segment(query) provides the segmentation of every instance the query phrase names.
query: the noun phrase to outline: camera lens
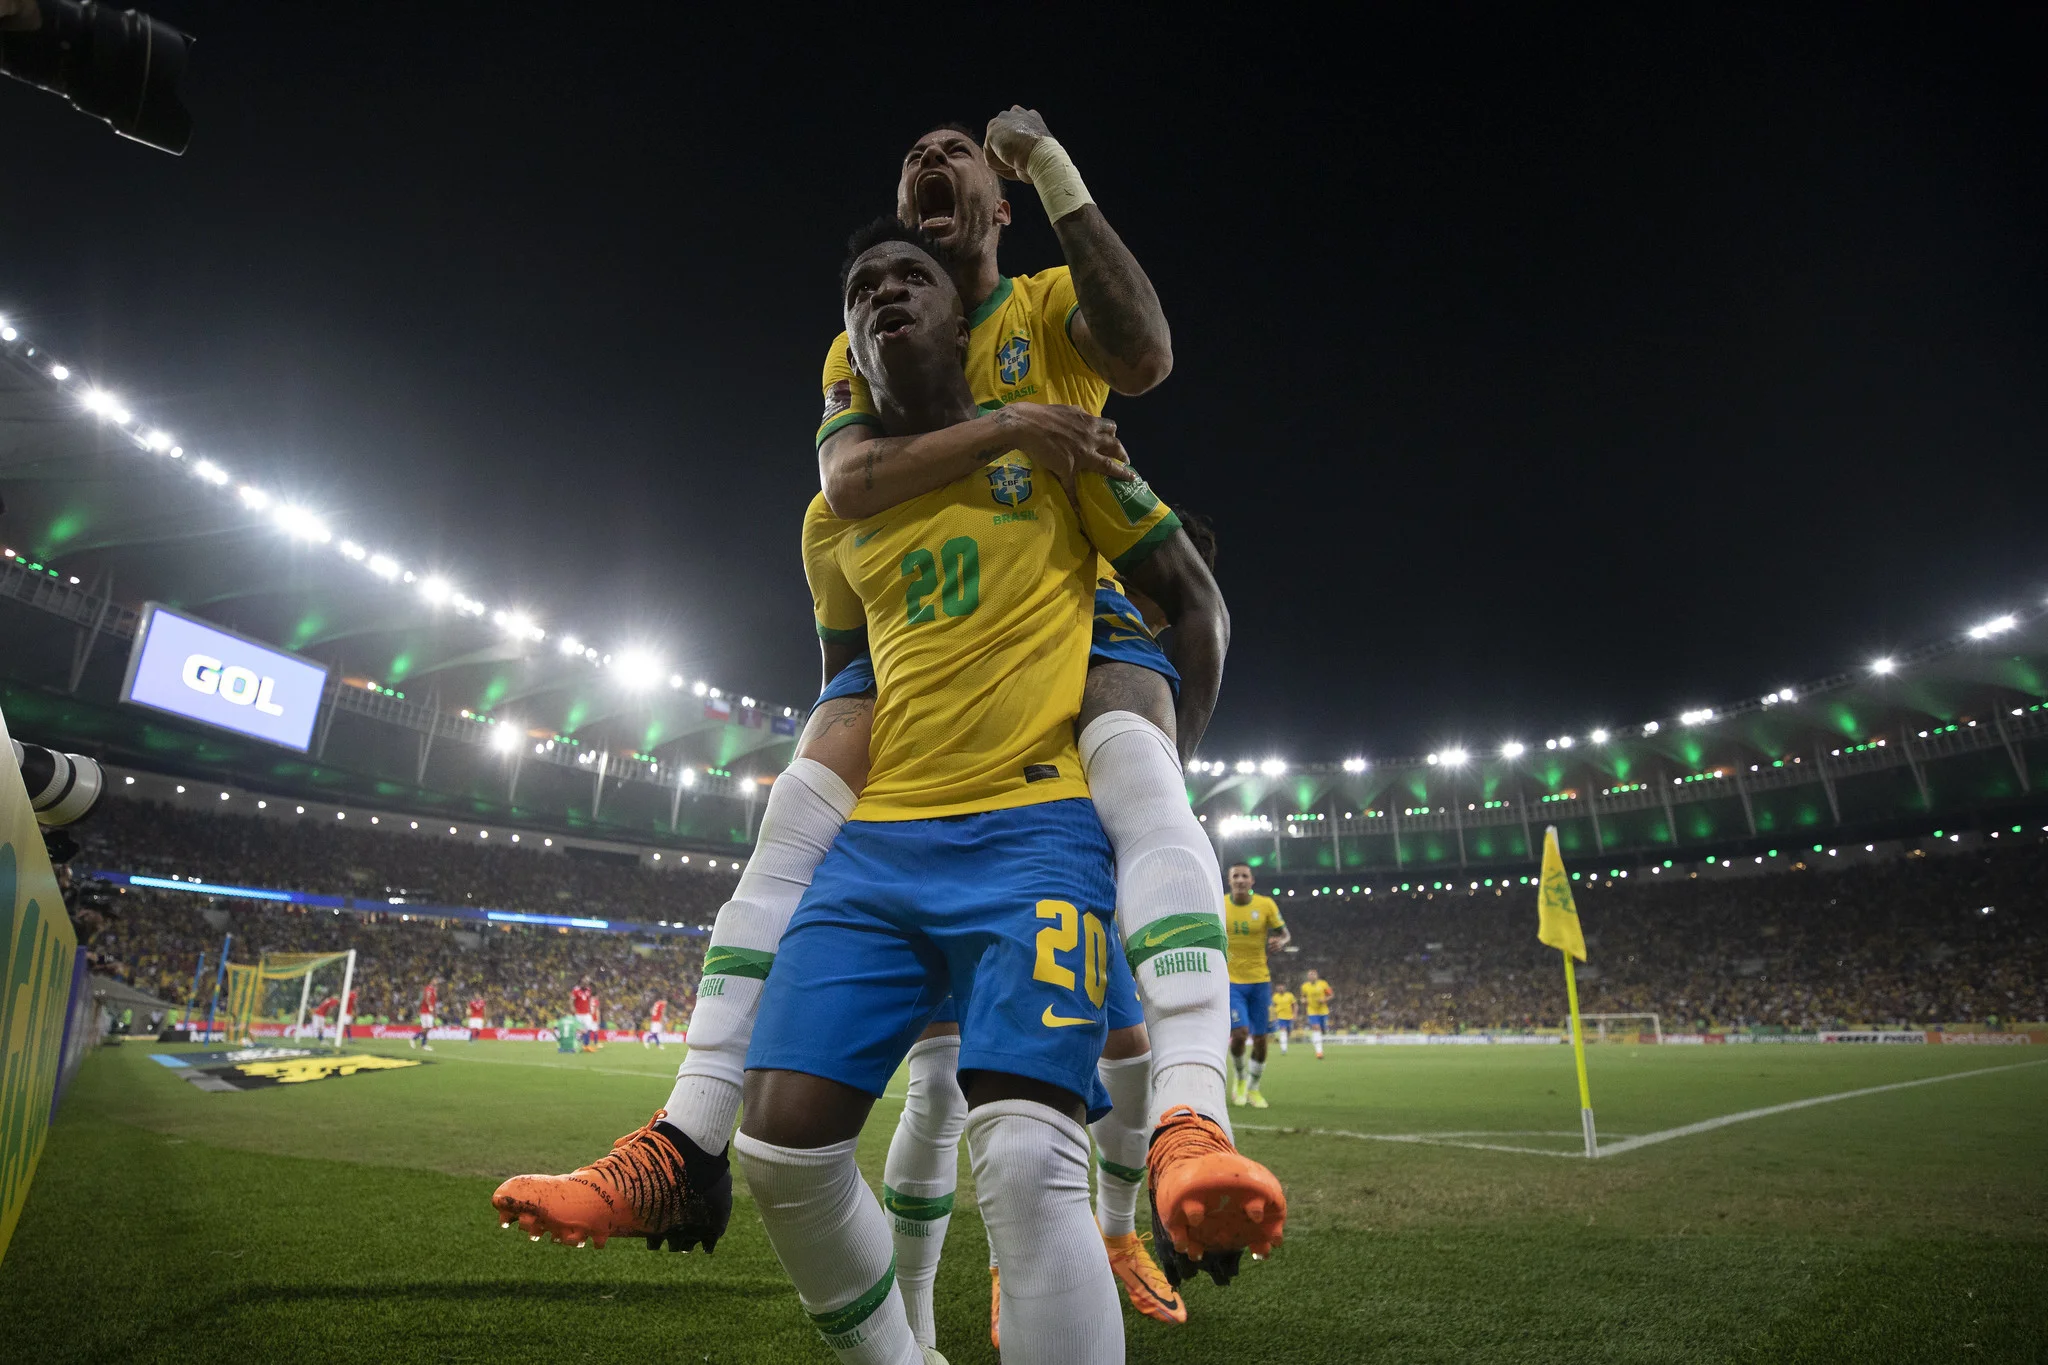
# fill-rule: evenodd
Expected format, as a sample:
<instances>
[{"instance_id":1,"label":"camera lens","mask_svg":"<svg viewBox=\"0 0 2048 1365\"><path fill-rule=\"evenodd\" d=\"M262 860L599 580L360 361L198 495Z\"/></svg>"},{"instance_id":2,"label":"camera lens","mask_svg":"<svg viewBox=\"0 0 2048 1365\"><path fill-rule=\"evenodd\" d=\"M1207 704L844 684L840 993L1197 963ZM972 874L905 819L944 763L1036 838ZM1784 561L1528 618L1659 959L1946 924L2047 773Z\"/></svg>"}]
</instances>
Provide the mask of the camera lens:
<instances>
[{"instance_id":1,"label":"camera lens","mask_svg":"<svg viewBox=\"0 0 2048 1365\"><path fill-rule=\"evenodd\" d=\"M12 747L38 823L45 828L65 827L88 816L104 794L103 768L90 757L64 753L15 740Z\"/></svg>"},{"instance_id":2,"label":"camera lens","mask_svg":"<svg viewBox=\"0 0 2048 1365\"><path fill-rule=\"evenodd\" d=\"M192 119L176 95L185 66L189 37L166 23L132 10L117 10L90 0L39 0L40 25L34 29L0 33L0 71L68 98L79 111L102 119L122 135L174 154L182 154L189 142Z\"/></svg>"}]
</instances>

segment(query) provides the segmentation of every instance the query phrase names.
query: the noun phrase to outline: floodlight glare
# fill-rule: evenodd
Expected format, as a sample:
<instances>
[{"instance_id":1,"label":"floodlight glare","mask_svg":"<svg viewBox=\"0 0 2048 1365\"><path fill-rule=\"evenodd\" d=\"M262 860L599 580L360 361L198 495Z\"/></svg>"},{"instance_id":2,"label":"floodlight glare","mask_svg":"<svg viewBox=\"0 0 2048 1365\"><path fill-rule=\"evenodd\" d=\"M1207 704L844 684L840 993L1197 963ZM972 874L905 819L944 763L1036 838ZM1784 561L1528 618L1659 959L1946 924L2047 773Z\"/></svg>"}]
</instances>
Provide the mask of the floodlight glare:
<instances>
[{"instance_id":1,"label":"floodlight glare","mask_svg":"<svg viewBox=\"0 0 2048 1365\"><path fill-rule=\"evenodd\" d=\"M1680 718L1682 724L1689 726L1696 726L1712 720L1715 714L1711 708L1697 708L1682 712Z\"/></svg>"},{"instance_id":2,"label":"floodlight glare","mask_svg":"<svg viewBox=\"0 0 2048 1365\"><path fill-rule=\"evenodd\" d=\"M1872 661L1868 666L1871 672L1880 675L1889 675L1895 671L1896 666L1895 661L1888 657L1882 657Z\"/></svg>"},{"instance_id":3,"label":"floodlight glare","mask_svg":"<svg viewBox=\"0 0 2048 1365\"><path fill-rule=\"evenodd\" d=\"M1354 773L1365 771L1367 767L1367 760L1361 757L1353 757L1343 761L1343 771Z\"/></svg>"},{"instance_id":4,"label":"floodlight glare","mask_svg":"<svg viewBox=\"0 0 2048 1365\"><path fill-rule=\"evenodd\" d=\"M339 551L346 557L357 562L361 562L367 558L368 552L361 546L351 540L343 539L338 546Z\"/></svg>"},{"instance_id":5,"label":"floodlight glare","mask_svg":"<svg viewBox=\"0 0 2048 1365\"><path fill-rule=\"evenodd\" d=\"M669 679L669 686L674 690L680 690L684 685L684 680L682 676L678 674L672 675Z\"/></svg>"},{"instance_id":6,"label":"floodlight glare","mask_svg":"<svg viewBox=\"0 0 2048 1365\"><path fill-rule=\"evenodd\" d=\"M250 509L263 510L269 506L272 500L269 494L262 490L249 485L243 485L237 490L241 499Z\"/></svg>"},{"instance_id":7,"label":"floodlight glare","mask_svg":"<svg viewBox=\"0 0 2048 1365\"><path fill-rule=\"evenodd\" d=\"M1251 760L1238 760L1235 766L1235 771L1240 774L1249 774L1256 771L1256 764Z\"/></svg>"},{"instance_id":8,"label":"floodlight glare","mask_svg":"<svg viewBox=\"0 0 2048 1365\"><path fill-rule=\"evenodd\" d=\"M173 443L172 438L160 430L151 430L144 438L146 444L151 450L162 451L169 449Z\"/></svg>"},{"instance_id":9,"label":"floodlight glare","mask_svg":"<svg viewBox=\"0 0 2048 1365\"><path fill-rule=\"evenodd\" d=\"M1564 750L1572 748L1575 740L1570 736L1563 736L1558 739L1557 744L1559 749Z\"/></svg>"},{"instance_id":10,"label":"floodlight glare","mask_svg":"<svg viewBox=\"0 0 2048 1365\"><path fill-rule=\"evenodd\" d=\"M439 605L447 601L454 593L454 588L447 580L437 575L432 575L420 581L419 588L422 596L429 602L435 605Z\"/></svg>"},{"instance_id":11,"label":"floodlight glare","mask_svg":"<svg viewBox=\"0 0 2048 1365\"><path fill-rule=\"evenodd\" d=\"M1442 752L1441 756L1443 763L1449 766L1462 766L1468 759L1468 753L1460 748L1454 748Z\"/></svg>"},{"instance_id":12,"label":"floodlight glare","mask_svg":"<svg viewBox=\"0 0 2048 1365\"><path fill-rule=\"evenodd\" d=\"M1282 775L1288 767L1285 762L1276 758L1271 758L1259 764L1259 770L1264 776L1275 777Z\"/></svg>"},{"instance_id":13,"label":"floodlight glare","mask_svg":"<svg viewBox=\"0 0 2048 1365\"><path fill-rule=\"evenodd\" d=\"M1590 732L1590 739L1596 744L1604 744L1608 742L1609 736L1608 731L1603 728L1597 728Z\"/></svg>"},{"instance_id":14,"label":"floodlight glare","mask_svg":"<svg viewBox=\"0 0 2048 1365\"><path fill-rule=\"evenodd\" d=\"M697 680L693 685L691 689L693 695L700 697L704 697L709 690L706 683L701 680Z\"/></svg>"},{"instance_id":15,"label":"floodlight glare","mask_svg":"<svg viewBox=\"0 0 2048 1365\"><path fill-rule=\"evenodd\" d=\"M230 477L226 471L209 460L202 459L194 465L194 472L204 480L217 486L222 486L230 482Z\"/></svg>"},{"instance_id":16,"label":"floodlight glare","mask_svg":"<svg viewBox=\"0 0 2048 1365\"><path fill-rule=\"evenodd\" d=\"M612 666L621 684L630 690L639 691L654 687L663 675L660 662L644 651L630 650L619 653Z\"/></svg>"},{"instance_id":17,"label":"floodlight glare","mask_svg":"<svg viewBox=\"0 0 2048 1365\"><path fill-rule=\"evenodd\" d=\"M18 334L16 330L9 326L0 325L0 341L12 342L17 339Z\"/></svg>"},{"instance_id":18,"label":"floodlight glare","mask_svg":"<svg viewBox=\"0 0 2048 1365\"><path fill-rule=\"evenodd\" d=\"M70 378L70 372L67 367L61 364L51 366L50 377L62 383Z\"/></svg>"},{"instance_id":19,"label":"floodlight glare","mask_svg":"<svg viewBox=\"0 0 2048 1365\"><path fill-rule=\"evenodd\" d=\"M1501 753L1504 758L1512 759L1520 756L1525 752L1525 747L1521 742L1511 741L1502 746Z\"/></svg>"},{"instance_id":20,"label":"floodlight glare","mask_svg":"<svg viewBox=\"0 0 2048 1365\"><path fill-rule=\"evenodd\" d=\"M491 739L492 747L502 753L509 753L518 747L523 738L523 732L513 724L502 722L495 727Z\"/></svg>"},{"instance_id":21,"label":"floodlight glare","mask_svg":"<svg viewBox=\"0 0 2048 1365\"><path fill-rule=\"evenodd\" d=\"M1661 728L1659 722L1653 721L1646 723L1643 727L1643 734L1647 736L1657 734Z\"/></svg>"},{"instance_id":22,"label":"floodlight glare","mask_svg":"<svg viewBox=\"0 0 2048 1365\"><path fill-rule=\"evenodd\" d=\"M80 400L86 409L97 416L108 417L120 410L119 400L105 391L94 387L86 389L81 395Z\"/></svg>"},{"instance_id":23,"label":"floodlight glare","mask_svg":"<svg viewBox=\"0 0 2048 1365\"><path fill-rule=\"evenodd\" d=\"M1984 639L2014 629L2017 624L2016 617L2011 614L2005 614L1971 628L1967 634L1973 639Z\"/></svg>"},{"instance_id":24,"label":"floodlight glare","mask_svg":"<svg viewBox=\"0 0 2048 1365\"><path fill-rule=\"evenodd\" d=\"M273 514L273 518L280 528L296 538L323 543L331 541L333 535L318 518L305 509L286 503L278 507Z\"/></svg>"},{"instance_id":25,"label":"floodlight glare","mask_svg":"<svg viewBox=\"0 0 2048 1365\"><path fill-rule=\"evenodd\" d=\"M681 771L679 779L683 787L693 787L697 780L697 769L685 766Z\"/></svg>"},{"instance_id":26,"label":"floodlight glare","mask_svg":"<svg viewBox=\"0 0 2048 1365\"><path fill-rule=\"evenodd\" d=\"M390 557L380 554L374 554L369 557L368 566L372 572L387 580L394 580L400 576L400 566Z\"/></svg>"}]
</instances>

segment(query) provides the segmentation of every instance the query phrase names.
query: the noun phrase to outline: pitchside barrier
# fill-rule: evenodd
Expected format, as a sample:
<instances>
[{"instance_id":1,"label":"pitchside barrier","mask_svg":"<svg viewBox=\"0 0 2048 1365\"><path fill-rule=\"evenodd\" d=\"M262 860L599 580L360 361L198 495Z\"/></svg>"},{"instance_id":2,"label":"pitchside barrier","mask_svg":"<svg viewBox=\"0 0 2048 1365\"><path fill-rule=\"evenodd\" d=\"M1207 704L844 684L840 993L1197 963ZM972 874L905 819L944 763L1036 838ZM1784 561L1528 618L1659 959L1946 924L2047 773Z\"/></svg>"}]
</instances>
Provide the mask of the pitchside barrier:
<instances>
[{"instance_id":1,"label":"pitchside barrier","mask_svg":"<svg viewBox=\"0 0 2048 1365\"><path fill-rule=\"evenodd\" d=\"M1604 1042L1637 1045L1768 1044L2041 1045L2048 1045L2048 1026L2036 1023L1999 1031L1961 1026L1936 1029L1871 1029L1792 1033L1755 1034L1746 1032L1664 1033L1660 1039L1652 1034L1607 1033ZM1323 1039L1327 1045L1499 1045L1564 1044L1570 1039L1559 1030L1533 1033L1327 1033ZM1604 1041L1588 1035L1588 1044Z\"/></svg>"},{"instance_id":2,"label":"pitchside barrier","mask_svg":"<svg viewBox=\"0 0 2048 1365\"><path fill-rule=\"evenodd\" d=\"M245 1034L252 1039L295 1039L303 1041L333 1040L332 1024L319 1029L310 1024L295 1028L282 1022L251 1022ZM385 1025L354 1022L347 1027L349 1040L409 1040L423 1031L415 1025ZM475 1041L557 1042L556 1031L546 1028L485 1028L474 1031ZM167 1029L159 1041L202 1042L229 1040L229 1030L218 1026L210 1033L202 1027ZM427 1041L470 1041L472 1031L464 1027L436 1027L426 1031ZM609 1029L598 1031L598 1041L612 1043L638 1043L645 1037L641 1031ZM683 1045L687 1039L685 1033L664 1031L659 1038L664 1044Z\"/></svg>"},{"instance_id":3,"label":"pitchside barrier","mask_svg":"<svg viewBox=\"0 0 2048 1365\"><path fill-rule=\"evenodd\" d=\"M87 1025L91 1010L81 955L6 732L4 716L0 716L0 843L0 910L4 910L5 952L4 997L0 997L0 1036L6 1050L0 1060L0 1257L4 1257L42 1151L66 1061L75 1066L89 1040ZM79 1039L71 1048L65 1045L69 1029Z\"/></svg>"}]
</instances>

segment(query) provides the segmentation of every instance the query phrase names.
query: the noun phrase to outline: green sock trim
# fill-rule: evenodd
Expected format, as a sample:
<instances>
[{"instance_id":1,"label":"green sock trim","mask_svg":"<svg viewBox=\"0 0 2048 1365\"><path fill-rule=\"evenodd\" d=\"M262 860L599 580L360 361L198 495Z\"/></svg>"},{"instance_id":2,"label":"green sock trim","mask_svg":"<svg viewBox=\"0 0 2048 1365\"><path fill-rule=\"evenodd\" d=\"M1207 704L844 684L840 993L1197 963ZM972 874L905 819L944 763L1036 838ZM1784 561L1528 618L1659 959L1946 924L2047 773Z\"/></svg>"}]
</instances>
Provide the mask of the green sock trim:
<instances>
[{"instance_id":1,"label":"green sock trim","mask_svg":"<svg viewBox=\"0 0 2048 1365\"><path fill-rule=\"evenodd\" d=\"M852 1302L836 1310L808 1315L819 1332L827 1338L842 1335L861 1325L884 1302L895 1283L896 1269L896 1258L892 1256L889 1266L877 1283Z\"/></svg>"},{"instance_id":2,"label":"green sock trim","mask_svg":"<svg viewBox=\"0 0 2048 1365\"><path fill-rule=\"evenodd\" d=\"M1121 1165L1110 1160L1098 1152L1097 1163L1101 1170L1129 1184L1138 1184L1145 1178L1146 1170Z\"/></svg>"},{"instance_id":3,"label":"green sock trim","mask_svg":"<svg viewBox=\"0 0 2048 1365\"><path fill-rule=\"evenodd\" d=\"M907 1195L885 1185L882 1202L886 1211L892 1215L928 1222L951 1216L954 1209L955 1195L951 1193L934 1197Z\"/></svg>"},{"instance_id":4,"label":"green sock trim","mask_svg":"<svg viewBox=\"0 0 2048 1365\"><path fill-rule=\"evenodd\" d=\"M1126 940L1124 947L1128 963L1134 972L1142 963L1163 952L1187 949L1212 949L1220 953L1227 953L1227 944L1220 915L1197 912L1164 916L1152 922Z\"/></svg>"},{"instance_id":5,"label":"green sock trim","mask_svg":"<svg viewBox=\"0 0 2048 1365\"><path fill-rule=\"evenodd\" d=\"M704 977L722 975L763 980L767 978L775 957L774 953L718 945L708 950L705 957L703 972Z\"/></svg>"}]
</instances>

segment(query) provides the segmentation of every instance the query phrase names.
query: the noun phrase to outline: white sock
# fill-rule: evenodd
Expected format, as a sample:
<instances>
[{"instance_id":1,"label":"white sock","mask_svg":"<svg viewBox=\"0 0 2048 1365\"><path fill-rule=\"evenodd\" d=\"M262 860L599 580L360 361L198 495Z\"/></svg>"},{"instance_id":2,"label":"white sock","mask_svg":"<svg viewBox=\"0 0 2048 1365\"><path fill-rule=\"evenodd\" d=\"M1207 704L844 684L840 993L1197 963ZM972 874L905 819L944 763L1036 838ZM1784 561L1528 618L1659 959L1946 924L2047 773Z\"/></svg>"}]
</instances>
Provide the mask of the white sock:
<instances>
[{"instance_id":1,"label":"white sock","mask_svg":"<svg viewBox=\"0 0 2048 1365\"><path fill-rule=\"evenodd\" d=\"M725 1149L739 1108L745 1058L764 981L788 921L855 802L855 795L834 772L811 759L795 759L771 788L756 847L729 901L718 911L694 1008L688 1022L688 1050L667 1105L667 1119L707 1153Z\"/></svg>"},{"instance_id":2,"label":"white sock","mask_svg":"<svg viewBox=\"0 0 2048 1365\"><path fill-rule=\"evenodd\" d=\"M1156 726L1134 713L1114 710L1092 720L1079 737L1080 756L1099 818L1116 855L1120 930L1145 1015L1153 1056L1154 1113L1184 1104L1213 1119L1228 1113L1223 1062L1229 1031L1229 997L1221 907L1221 873L1213 847L1189 805L1183 772L1172 744Z\"/></svg>"},{"instance_id":3,"label":"white sock","mask_svg":"<svg viewBox=\"0 0 2048 1365\"><path fill-rule=\"evenodd\" d=\"M966 1102L957 1080L960 1037L953 1035L926 1039L913 1046L908 1055L909 1090L885 1163L883 1202L892 1222L898 1281L912 1330L919 1344L934 1347L933 1285L951 1218L957 1182L958 1148L966 1117Z\"/></svg>"},{"instance_id":4,"label":"white sock","mask_svg":"<svg viewBox=\"0 0 2048 1365\"><path fill-rule=\"evenodd\" d=\"M1249 1063L1248 1069L1250 1090L1258 1090L1264 1068L1264 1062L1253 1058Z\"/></svg>"},{"instance_id":5,"label":"white sock","mask_svg":"<svg viewBox=\"0 0 2048 1365\"><path fill-rule=\"evenodd\" d=\"M1246 1079L1247 1059L1243 1053L1231 1054L1231 1063L1236 1079L1241 1082Z\"/></svg>"},{"instance_id":6,"label":"white sock","mask_svg":"<svg viewBox=\"0 0 2048 1365\"><path fill-rule=\"evenodd\" d=\"M845 1365L921 1365L922 1353L912 1334L895 1280L888 1219L861 1177L855 1161L856 1139L809 1150L782 1148L741 1134L732 1142L771 1244L823 1339Z\"/></svg>"},{"instance_id":7,"label":"white sock","mask_svg":"<svg viewBox=\"0 0 2048 1365\"><path fill-rule=\"evenodd\" d=\"M1287 1052L1289 1047L1290 1031L1282 1031L1279 1036L1279 1043L1280 1051L1284 1056Z\"/></svg>"},{"instance_id":8,"label":"white sock","mask_svg":"<svg viewBox=\"0 0 2048 1365\"><path fill-rule=\"evenodd\" d=\"M1103 1236L1118 1236L1134 1232L1136 1203L1144 1180L1150 1137L1155 1118L1151 1105L1151 1059L1148 1054L1132 1058L1098 1061L1098 1072L1112 1100L1112 1111L1090 1127L1097 1148L1096 1215Z\"/></svg>"},{"instance_id":9,"label":"white sock","mask_svg":"<svg viewBox=\"0 0 2048 1365\"><path fill-rule=\"evenodd\" d=\"M1312 1029L1310 1032L1314 1050L1317 1056L1323 1055L1323 1034L1321 1030Z\"/></svg>"},{"instance_id":10,"label":"white sock","mask_svg":"<svg viewBox=\"0 0 2048 1365\"><path fill-rule=\"evenodd\" d=\"M1000 1327L1005 1365L1070 1365L1074 1362L1121 1362L1124 1358L1123 1326L1115 1279L1109 1272L1107 1254L1088 1208L1088 1136L1080 1124L1044 1105L1011 1099L984 1105L969 1113L966 1130L980 1208L1002 1265Z\"/></svg>"}]
</instances>

